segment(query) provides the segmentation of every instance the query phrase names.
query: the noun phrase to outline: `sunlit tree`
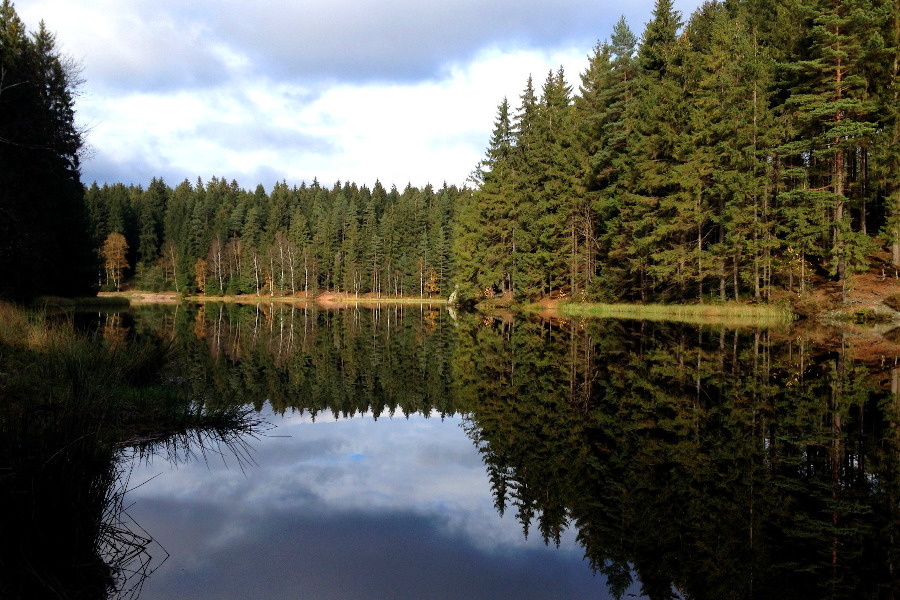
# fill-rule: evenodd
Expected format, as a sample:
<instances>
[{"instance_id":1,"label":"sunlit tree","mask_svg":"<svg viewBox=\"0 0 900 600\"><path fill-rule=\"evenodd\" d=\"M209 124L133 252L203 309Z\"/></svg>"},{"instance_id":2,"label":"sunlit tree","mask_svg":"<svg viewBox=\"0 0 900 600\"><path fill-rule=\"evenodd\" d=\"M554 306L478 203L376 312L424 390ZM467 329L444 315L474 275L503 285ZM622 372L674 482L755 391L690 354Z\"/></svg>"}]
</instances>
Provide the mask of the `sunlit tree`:
<instances>
[{"instance_id":1,"label":"sunlit tree","mask_svg":"<svg viewBox=\"0 0 900 600\"><path fill-rule=\"evenodd\" d=\"M103 259L106 273L106 281L107 285L113 285L117 291L120 289L123 277L124 270L128 268L127 252L129 247L125 238L121 233L113 232L108 235L101 250L101 255Z\"/></svg>"}]
</instances>

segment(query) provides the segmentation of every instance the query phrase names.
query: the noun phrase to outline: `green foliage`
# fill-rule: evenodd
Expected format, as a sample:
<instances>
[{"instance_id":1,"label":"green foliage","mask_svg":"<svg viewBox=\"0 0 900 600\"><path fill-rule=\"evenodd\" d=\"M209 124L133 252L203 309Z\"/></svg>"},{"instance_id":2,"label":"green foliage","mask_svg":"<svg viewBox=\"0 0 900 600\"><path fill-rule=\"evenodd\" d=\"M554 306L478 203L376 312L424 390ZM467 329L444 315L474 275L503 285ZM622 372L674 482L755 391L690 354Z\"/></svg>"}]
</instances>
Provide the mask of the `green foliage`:
<instances>
[{"instance_id":1,"label":"green foliage","mask_svg":"<svg viewBox=\"0 0 900 600\"><path fill-rule=\"evenodd\" d=\"M572 99L561 74L550 74L538 95L530 78L511 127L507 126L508 104L502 103L487 155L476 172L475 202L464 204L462 230L456 254L467 270L462 278L486 292L515 294L531 299L555 295L580 299L661 301L769 299L777 288L804 293L826 272L848 290L853 273L862 269L873 246L871 235L881 228L894 250L894 262L900 262L897 107L900 30L897 3L872 0L846 2L742 0L704 4L684 23L670 0L658 0L639 44L623 20L616 25L609 41L598 44L582 77L578 94ZM503 260L513 262L516 285L507 284ZM492 172L510 156L510 168L499 168L503 182ZM490 211L499 206L508 221Z\"/></svg>"},{"instance_id":2,"label":"green foliage","mask_svg":"<svg viewBox=\"0 0 900 600\"><path fill-rule=\"evenodd\" d=\"M449 295L448 283L454 275L456 263L452 253L457 205L470 191L446 185L436 192L430 185L421 190L408 186L401 195L395 188L389 195L378 182L373 190L340 181L330 190L318 185L291 187L277 182L270 195L259 185L252 193L215 176L208 183L184 181L173 190L160 179L153 179L147 191L135 186L91 186L87 192L92 220L90 230L100 235L110 231L122 232L133 251L128 261L135 266L132 283L140 288L192 292L201 289L194 268L200 258L206 262L205 290L210 295L230 294L267 295L315 294L322 289L345 293L401 296Z\"/></svg>"}]
</instances>

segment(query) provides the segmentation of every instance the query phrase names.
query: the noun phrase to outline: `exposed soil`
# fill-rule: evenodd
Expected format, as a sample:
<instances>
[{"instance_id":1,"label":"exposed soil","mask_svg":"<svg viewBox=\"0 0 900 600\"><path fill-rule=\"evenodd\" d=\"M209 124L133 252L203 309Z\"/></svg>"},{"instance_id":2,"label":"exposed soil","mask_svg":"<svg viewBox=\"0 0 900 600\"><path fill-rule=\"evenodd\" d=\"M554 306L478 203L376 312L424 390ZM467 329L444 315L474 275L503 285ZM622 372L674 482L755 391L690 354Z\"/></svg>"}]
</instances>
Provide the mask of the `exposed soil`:
<instances>
[{"instance_id":1,"label":"exposed soil","mask_svg":"<svg viewBox=\"0 0 900 600\"><path fill-rule=\"evenodd\" d=\"M174 304L180 302L180 295L174 292L155 292L133 291L124 291L122 292L99 292L97 297L125 297L133 304Z\"/></svg>"},{"instance_id":2,"label":"exposed soil","mask_svg":"<svg viewBox=\"0 0 900 600\"><path fill-rule=\"evenodd\" d=\"M885 299L900 292L900 270L891 265L888 253L883 250L871 257L871 267L865 272L853 275L848 286L846 303L841 300L841 284L820 275L814 276L813 281L815 291L809 294L808 301L818 307L823 319L828 321L830 317L837 317L841 314L857 315L866 311L872 312L888 320L896 319L900 325L900 314L883 303Z\"/></svg>"},{"instance_id":3,"label":"exposed soil","mask_svg":"<svg viewBox=\"0 0 900 600\"><path fill-rule=\"evenodd\" d=\"M852 358L874 365L895 366L900 360L900 313L886 304L885 300L895 296L900 297L900 272L891 263L887 252L881 251L873 256L870 268L865 272L853 275L847 290L847 299L843 303L841 284L818 275L814 280L815 291L796 304L798 314L810 309L812 313L801 325L803 334L816 343L831 346L837 351L847 350Z\"/></svg>"}]
</instances>

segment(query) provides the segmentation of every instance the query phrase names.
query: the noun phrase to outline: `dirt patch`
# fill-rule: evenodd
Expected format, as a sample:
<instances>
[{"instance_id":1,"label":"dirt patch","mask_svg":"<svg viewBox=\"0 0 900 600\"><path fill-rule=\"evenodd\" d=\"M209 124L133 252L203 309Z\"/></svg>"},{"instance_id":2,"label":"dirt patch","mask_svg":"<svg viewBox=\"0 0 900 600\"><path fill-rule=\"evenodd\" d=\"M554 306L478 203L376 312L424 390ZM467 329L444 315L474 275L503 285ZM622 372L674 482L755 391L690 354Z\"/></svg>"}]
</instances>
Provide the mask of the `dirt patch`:
<instances>
[{"instance_id":1,"label":"dirt patch","mask_svg":"<svg viewBox=\"0 0 900 600\"><path fill-rule=\"evenodd\" d=\"M322 307L333 308L343 305L346 301L346 297L335 293L324 293L319 295L315 299L316 303Z\"/></svg>"},{"instance_id":2,"label":"dirt patch","mask_svg":"<svg viewBox=\"0 0 900 600\"><path fill-rule=\"evenodd\" d=\"M860 314L865 312L878 313L900 321L900 313L889 307L883 302L886 298L900 293L900 270L890 264L890 257L888 252L882 250L871 256L869 269L864 272L852 275L848 286L846 302L842 302L841 282L832 281L822 276L813 277L814 291L809 294L809 300L827 311L849 314Z\"/></svg>"},{"instance_id":3,"label":"dirt patch","mask_svg":"<svg viewBox=\"0 0 900 600\"><path fill-rule=\"evenodd\" d=\"M125 292L103 292L97 293L98 297L114 297L127 298L131 304L174 304L180 302L180 295L174 292L158 292L129 291Z\"/></svg>"}]
</instances>

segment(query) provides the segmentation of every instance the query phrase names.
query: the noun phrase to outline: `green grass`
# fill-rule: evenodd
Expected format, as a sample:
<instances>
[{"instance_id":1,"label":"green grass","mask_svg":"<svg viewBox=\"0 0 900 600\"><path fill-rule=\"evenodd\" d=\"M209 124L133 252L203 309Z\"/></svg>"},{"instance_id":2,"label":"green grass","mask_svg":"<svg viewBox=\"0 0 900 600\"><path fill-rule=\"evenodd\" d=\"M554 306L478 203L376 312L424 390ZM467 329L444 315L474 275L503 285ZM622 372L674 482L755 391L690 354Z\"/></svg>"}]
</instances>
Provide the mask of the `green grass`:
<instances>
[{"instance_id":1,"label":"green grass","mask_svg":"<svg viewBox=\"0 0 900 600\"><path fill-rule=\"evenodd\" d=\"M560 314L570 316L680 322L694 324L719 324L739 326L773 326L791 323L795 318L793 313L781 307L768 305L726 304L669 305L661 304L614 304L568 303L560 306Z\"/></svg>"}]
</instances>

